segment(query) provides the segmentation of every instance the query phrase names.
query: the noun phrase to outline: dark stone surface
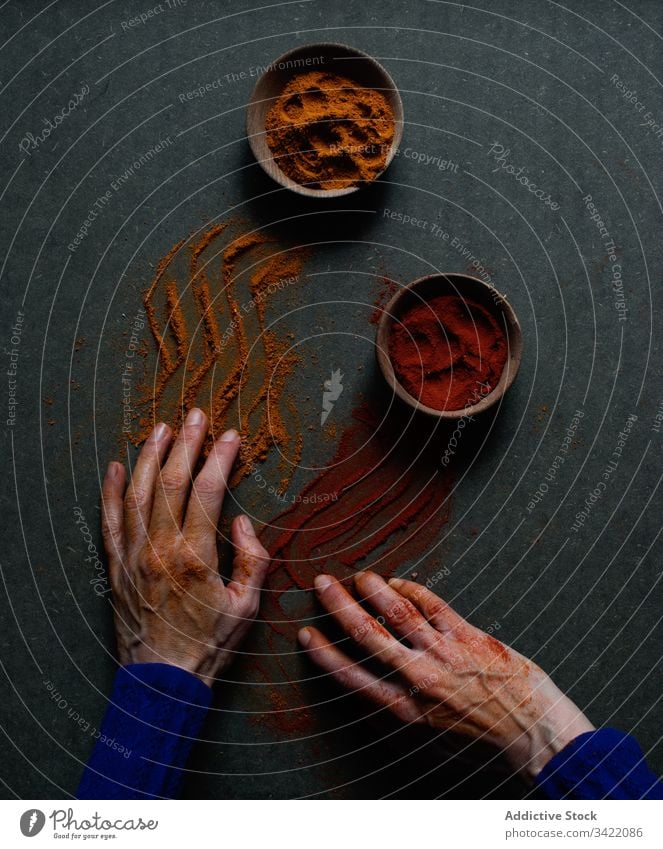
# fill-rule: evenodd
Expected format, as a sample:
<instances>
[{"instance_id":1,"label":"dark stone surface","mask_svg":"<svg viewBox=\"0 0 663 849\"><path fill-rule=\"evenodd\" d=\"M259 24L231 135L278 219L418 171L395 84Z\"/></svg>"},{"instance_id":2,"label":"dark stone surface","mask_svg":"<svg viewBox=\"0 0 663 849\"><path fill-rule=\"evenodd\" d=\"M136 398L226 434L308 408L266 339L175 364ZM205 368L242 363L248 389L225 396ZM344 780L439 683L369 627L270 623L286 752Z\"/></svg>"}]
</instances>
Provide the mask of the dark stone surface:
<instances>
[{"instance_id":1,"label":"dark stone surface","mask_svg":"<svg viewBox=\"0 0 663 849\"><path fill-rule=\"evenodd\" d=\"M441 545L450 573L436 588L477 625L499 624L498 636L538 661L595 721L634 731L658 771L663 771L660 740L661 574L660 516L661 438L654 416L661 407L661 160L663 113L661 50L663 11L657 0L633 0L627 7L593 0L566 4L498 0L486 11L441 2L287 3L253 11L249 3L173 2L145 22L126 31L122 24L156 4L117 2L86 10L72 0L7 2L2 8L3 63L0 84L3 353L8 364L17 350L17 423L1 428L5 459L2 645L2 780L6 797L58 797L73 794L103 712L115 665L109 600L95 595L92 569L72 508L81 507L99 551L98 490L104 464L115 454L121 420L121 373L126 337L153 265L175 241L214 217L238 216L267 225L314 211L287 224L293 239L322 242L306 269L312 276L297 294L308 307L292 329L328 333L318 358L301 367L301 390L317 399L331 366L350 374L335 414L339 424L374 379L371 312L382 273L403 283L432 270L464 271L475 257L517 309L527 347L520 376L484 439L468 440L466 471L454 490L452 517ZM306 690L312 702L323 702L314 736L278 733L242 714L266 709L264 694L224 684L193 760L186 795L217 797L519 795L523 790L499 772L478 772L469 753L450 762L424 739L367 722L356 702L327 685ZM255 80L250 71L296 45L317 40L346 42L369 52L385 64L402 93L407 121L400 155L378 185L331 206L309 205L278 190L252 161L243 130L245 105ZM601 479L629 415L638 416L616 466L581 529L573 530L574 518ZM167 137L173 142L116 191L109 186L137 157ZM82 86L90 86L82 102L33 150L24 138L39 135ZM585 414L565 461L551 481L546 476L577 409ZM550 195L558 210L536 197L489 152L496 143L509 152L503 160ZM109 199L75 253L68 248L98 197L111 190ZM617 248L613 261L582 199L591 195ZM615 308L614 265L621 266L625 315ZM179 96L220 78L222 86L189 102ZM413 216L426 224L418 227L390 218L387 211ZM25 315L19 344L11 339L19 309ZM311 673L297 656L288 668L293 676ZM312 456L328 457L331 445L306 445ZM629 103L614 83L621 81L638 99ZM549 485L544 498L530 506L541 483ZM358 334L351 346L336 331ZM60 695L60 707L48 692L49 681ZM453 163L443 171L431 157Z\"/></svg>"}]
</instances>

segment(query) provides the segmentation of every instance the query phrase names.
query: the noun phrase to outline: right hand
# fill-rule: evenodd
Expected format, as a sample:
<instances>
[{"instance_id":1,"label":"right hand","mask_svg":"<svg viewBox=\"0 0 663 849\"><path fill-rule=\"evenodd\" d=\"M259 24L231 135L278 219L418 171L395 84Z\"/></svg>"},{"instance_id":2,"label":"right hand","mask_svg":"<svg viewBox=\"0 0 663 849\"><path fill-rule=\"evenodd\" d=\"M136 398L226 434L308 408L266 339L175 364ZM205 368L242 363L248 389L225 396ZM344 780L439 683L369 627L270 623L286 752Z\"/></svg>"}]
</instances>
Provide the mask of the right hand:
<instances>
[{"instance_id":1,"label":"right hand","mask_svg":"<svg viewBox=\"0 0 663 849\"><path fill-rule=\"evenodd\" d=\"M336 647L315 627L302 628L298 638L313 661L346 687L385 707L405 723L425 723L435 728L454 731L473 739L482 739L502 749L514 768L526 778L533 779L549 759L577 736L595 727L536 664L469 623L427 588L407 580L393 579L388 583L372 572L359 572L355 577L355 589L399 636L408 640L410 647L394 637L363 608L338 581L328 575L317 576L315 583L320 602L354 642L399 675L384 681Z\"/></svg>"}]
</instances>

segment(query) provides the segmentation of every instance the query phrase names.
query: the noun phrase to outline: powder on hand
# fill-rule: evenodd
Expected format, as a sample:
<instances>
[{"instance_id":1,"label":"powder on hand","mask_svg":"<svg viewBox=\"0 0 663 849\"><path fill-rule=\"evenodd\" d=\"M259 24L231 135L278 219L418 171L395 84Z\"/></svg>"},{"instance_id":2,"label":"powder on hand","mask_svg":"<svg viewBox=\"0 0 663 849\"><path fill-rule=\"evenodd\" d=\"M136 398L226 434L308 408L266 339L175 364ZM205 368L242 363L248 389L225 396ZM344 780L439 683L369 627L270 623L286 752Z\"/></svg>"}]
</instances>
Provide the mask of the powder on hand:
<instances>
[{"instance_id":1,"label":"powder on hand","mask_svg":"<svg viewBox=\"0 0 663 849\"><path fill-rule=\"evenodd\" d=\"M313 71L293 77L269 111L266 121L266 141L280 169L295 182L316 189L342 189L373 180L385 167L395 128L394 114L387 100L381 92L360 86L350 78L336 74Z\"/></svg>"},{"instance_id":2,"label":"powder on hand","mask_svg":"<svg viewBox=\"0 0 663 849\"><path fill-rule=\"evenodd\" d=\"M389 342L389 354L397 378L408 393L428 407L439 410L459 410L478 401L498 384L507 359L508 351L506 338L496 317L480 303L468 298L463 299L455 295L439 295L424 303L420 302L409 307L393 325Z\"/></svg>"}]
</instances>

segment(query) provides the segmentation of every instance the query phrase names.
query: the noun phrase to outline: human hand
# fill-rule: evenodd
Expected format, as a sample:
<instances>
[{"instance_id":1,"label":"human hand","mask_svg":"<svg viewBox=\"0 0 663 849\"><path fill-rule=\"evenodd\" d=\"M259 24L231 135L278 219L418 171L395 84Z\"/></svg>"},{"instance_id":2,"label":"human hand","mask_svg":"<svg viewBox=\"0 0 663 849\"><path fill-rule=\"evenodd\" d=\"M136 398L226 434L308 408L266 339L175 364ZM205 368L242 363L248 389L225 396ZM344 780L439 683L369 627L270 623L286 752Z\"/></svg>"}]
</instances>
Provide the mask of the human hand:
<instances>
[{"instance_id":1,"label":"human hand","mask_svg":"<svg viewBox=\"0 0 663 849\"><path fill-rule=\"evenodd\" d=\"M236 554L230 583L226 586L218 572L217 531L226 485L241 441L237 432L229 429L214 444L199 474L192 481L193 471L207 433L208 421L202 410L191 410L171 449L172 433L167 424L158 424L142 448L125 494L125 467L117 462L110 463L102 487L102 529L113 595L119 656L122 664L161 662L185 668L210 686L218 674L228 666L258 611L260 591L270 560L246 516L238 516L231 525L231 538Z\"/></svg>"},{"instance_id":2,"label":"human hand","mask_svg":"<svg viewBox=\"0 0 663 849\"><path fill-rule=\"evenodd\" d=\"M427 588L407 580L393 579L388 584L373 572L360 572L355 577L355 588L362 599L369 602L379 615L379 621L364 610L340 583L330 576L317 576L315 583L319 601L355 643L398 675L382 679L351 659L316 628L310 626L299 631L299 639L311 659L346 688L355 691L386 708L405 723L421 723L492 743L503 750L512 767L526 778L533 779L549 759L577 736L595 727L536 664L469 623ZM380 623L387 623L410 647L392 636Z\"/></svg>"}]
</instances>

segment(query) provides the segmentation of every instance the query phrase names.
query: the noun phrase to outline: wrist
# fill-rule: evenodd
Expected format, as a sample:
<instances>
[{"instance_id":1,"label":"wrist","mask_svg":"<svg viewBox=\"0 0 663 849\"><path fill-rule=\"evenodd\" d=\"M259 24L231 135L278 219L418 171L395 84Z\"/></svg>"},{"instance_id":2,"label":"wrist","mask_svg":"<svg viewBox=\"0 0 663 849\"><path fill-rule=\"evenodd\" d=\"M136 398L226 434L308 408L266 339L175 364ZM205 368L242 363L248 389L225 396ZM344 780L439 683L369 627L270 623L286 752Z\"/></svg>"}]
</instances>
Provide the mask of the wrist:
<instances>
[{"instance_id":1,"label":"wrist","mask_svg":"<svg viewBox=\"0 0 663 849\"><path fill-rule=\"evenodd\" d=\"M506 756L514 768L527 780L532 782L547 763L573 740L582 734L596 729L589 720L571 701L560 693L561 701L552 704L523 729L521 733L506 750Z\"/></svg>"},{"instance_id":2,"label":"wrist","mask_svg":"<svg viewBox=\"0 0 663 849\"><path fill-rule=\"evenodd\" d=\"M198 658L178 653L171 652L167 653L154 651L144 645L140 651L126 663L147 664L161 664L178 668L188 673L199 680L208 687L212 688L215 678L208 666Z\"/></svg>"}]
</instances>

